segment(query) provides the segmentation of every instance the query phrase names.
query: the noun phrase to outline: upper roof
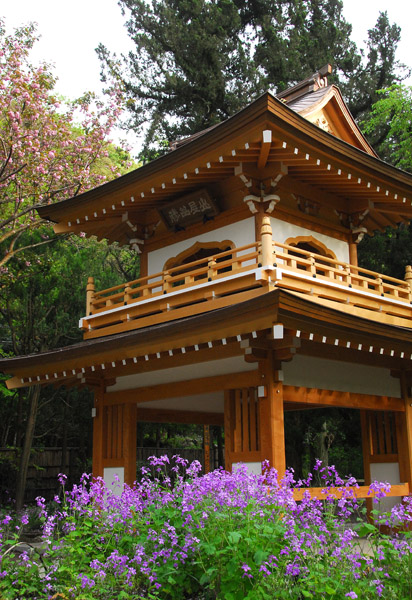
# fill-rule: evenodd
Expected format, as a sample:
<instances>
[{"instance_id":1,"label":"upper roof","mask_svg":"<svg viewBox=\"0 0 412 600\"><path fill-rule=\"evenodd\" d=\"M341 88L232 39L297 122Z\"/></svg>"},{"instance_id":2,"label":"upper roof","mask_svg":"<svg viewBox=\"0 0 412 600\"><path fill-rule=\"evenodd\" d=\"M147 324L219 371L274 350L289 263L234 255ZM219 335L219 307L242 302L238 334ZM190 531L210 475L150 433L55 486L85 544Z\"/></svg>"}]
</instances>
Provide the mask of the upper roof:
<instances>
[{"instance_id":1,"label":"upper roof","mask_svg":"<svg viewBox=\"0 0 412 600\"><path fill-rule=\"evenodd\" d=\"M226 121L174 144L174 149L167 154L119 178L73 198L39 208L40 217L55 221L55 232L81 232L125 244L144 241L147 249L157 240L166 245L177 238L163 223L159 210L170 202L197 189L213 186L214 195L222 196L222 211L246 210L242 198L248 193L243 180L235 175L243 174L258 189L262 181L272 184L278 173L282 176L275 185L282 201L275 208L280 219L291 220L297 211L291 204L291 196L300 195L320 203L325 211L325 222L343 234L350 232L350 227L362 214L362 224L369 232L395 225L412 217L412 176L380 160L361 133L336 86L329 86L320 72L275 97L268 91ZM263 131L271 134L270 144L263 139ZM226 200L225 191L230 187L231 203Z\"/></svg>"}]
</instances>

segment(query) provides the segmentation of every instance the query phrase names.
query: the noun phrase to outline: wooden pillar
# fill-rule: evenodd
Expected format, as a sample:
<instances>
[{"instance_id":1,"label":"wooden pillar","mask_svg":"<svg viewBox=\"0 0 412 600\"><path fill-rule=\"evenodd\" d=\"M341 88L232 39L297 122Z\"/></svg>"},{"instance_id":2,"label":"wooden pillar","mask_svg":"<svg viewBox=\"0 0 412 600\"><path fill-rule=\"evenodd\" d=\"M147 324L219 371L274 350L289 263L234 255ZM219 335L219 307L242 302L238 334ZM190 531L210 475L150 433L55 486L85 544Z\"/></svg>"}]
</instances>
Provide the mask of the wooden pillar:
<instances>
[{"instance_id":1,"label":"wooden pillar","mask_svg":"<svg viewBox=\"0 0 412 600\"><path fill-rule=\"evenodd\" d=\"M262 377L262 381L265 391L265 397L260 398L259 406L260 408L260 428L261 450L262 460L269 460L270 466L276 469L280 477L284 475L286 467L285 450L284 418L283 386L279 376L280 370L275 370L275 366L272 356L270 352L268 358L260 363L260 368Z\"/></svg>"},{"instance_id":2,"label":"wooden pillar","mask_svg":"<svg viewBox=\"0 0 412 600\"><path fill-rule=\"evenodd\" d=\"M361 429L364 475L364 484L368 487L371 483L371 477L370 460L373 452L372 443L372 437L370 424L370 420L368 417L368 411L361 409L360 414ZM369 514L373 507L371 498L366 498L366 507Z\"/></svg>"},{"instance_id":3,"label":"wooden pillar","mask_svg":"<svg viewBox=\"0 0 412 600\"><path fill-rule=\"evenodd\" d=\"M86 316L90 316L91 315L93 311L92 310L93 308L92 303L94 298L95 290L94 279L93 277L89 277L86 289Z\"/></svg>"},{"instance_id":4,"label":"wooden pillar","mask_svg":"<svg viewBox=\"0 0 412 600\"><path fill-rule=\"evenodd\" d=\"M398 445L398 453L400 477L401 482L408 482L412 491L412 399L410 396L406 379L406 372L402 371L400 380L401 392L405 407L405 412L397 413L396 418Z\"/></svg>"},{"instance_id":5,"label":"wooden pillar","mask_svg":"<svg viewBox=\"0 0 412 600\"><path fill-rule=\"evenodd\" d=\"M124 469L124 482L130 486L132 486L136 480L137 440L137 404L127 403L123 405L123 436L123 447L122 449Z\"/></svg>"},{"instance_id":6,"label":"wooden pillar","mask_svg":"<svg viewBox=\"0 0 412 600\"><path fill-rule=\"evenodd\" d=\"M204 458L204 472L205 474L210 472L210 426L208 425L204 425L203 428L203 436Z\"/></svg>"},{"instance_id":7,"label":"wooden pillar","mask_svg":"<svg viewBox=\"0 0 412 600\"><path fill-rule=\"evenodd\" d=\"M270 217L265 214L262 219L261 236L261 261L263 267L272 267L273 263L273 251L272 230L271 226Z\"/></svg>"},{"instance_id":8,"label":"wooden pillar","mask_svg":"<svg viewBox=\"0 0 412 600\"><path fill-rule=\"evenodd\" d=\"M412 266L408 265L405 268L405 280L407 283L409 288L410 294L410 299L412 296Z\"/></svg>"},{"instance_id":9,"label":"wooden pillar","mask_svg":"<svg viewBox=\"0 0 412 600\"><path fill-rule=\"evenodd\" d=\"M146 277L149 275L148 270L148 254L146 250L142 250L144 251L139 255L140 265L140 272L139 277L141 278Z\"/></svg>"},{"instance_id":10,"label":"wooden pillar","mask_svg":"<svg viewBox=\"0 0 412 600\"><path fill-rule=\"evenodd\" d=\"M358 266L358 261L357 244L354 242L350 242L349 245L349 260L350 264L354 266Z\"/></svg>"},{"instance_id":11,"label":"wooden pillar","mask_svg":"<svg viewBox=\"0 0 412 600\"><path fill-rule=\"evenodd\" d=\"M231 450L233 442L232 437L232 429L231 424L233 417L231 407L231 390L224 390L224 427L225 449L225 470L230 472L232 468L231 455Z\"/></svg>"},{"instance_id":12,"label":"wooden pillar","mask_svg":"<svg viewBox=\"0 0 412 600\"><path fill-rule=\"evenodd\" d=\"M93 428L93 444L92 467L92 473L93 477L103 477L103 451L104 453L103 444L103 401L104 393L103 380L101 385L94 390Z\"/></svg>"},{"instance_id":13,"label":"wooden pillar","mask_svg":"<svg viewBox=\"0 0 412 600\"><path fill-rule=\"evenodd\" d=\"M93 428L93 462L92 471L94 477L101 477L110 480L115 473L121 481L131 486L136 479L137 412L136 405L132 403L106 404L103 384L95 392L95 412Z\"/></svg>"},{"instance_id":14,"label":"wooden pillar","mask_svg":"<svg viewBox=\"0 0 412 600\"><path fill-rule=\"evenodd\" d=\"M264 211L264 207L260 204L258 204L256 208L257 208L257 212L256 212L254 217L255 221L255 238L256 242L261 242L262 240L261 234L263 218L265 214Z\"/></svg>"}]
</instances>

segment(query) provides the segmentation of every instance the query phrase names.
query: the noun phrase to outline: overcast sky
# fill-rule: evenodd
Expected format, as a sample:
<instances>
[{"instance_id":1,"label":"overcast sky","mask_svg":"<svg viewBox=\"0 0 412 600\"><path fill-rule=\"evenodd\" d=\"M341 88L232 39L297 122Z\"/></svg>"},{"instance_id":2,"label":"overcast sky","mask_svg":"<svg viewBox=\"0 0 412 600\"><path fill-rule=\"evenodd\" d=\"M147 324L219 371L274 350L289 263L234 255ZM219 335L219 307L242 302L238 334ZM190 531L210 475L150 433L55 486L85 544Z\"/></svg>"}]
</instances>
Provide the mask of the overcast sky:
<instances>
[{"instance_id":1,"label":"overcast sky","mask_svg":"<svg viewBox=\"0 0 412 600\"><path fill-rule=\"evenodd\" d=\"M89 89L100 93L101 87L99 75L100 67L95 50L96 46L101 42L116 53L127 52L130 44L124 25L125 20L117 4L117 0L72 0L66 4L54 0L16 0L12 2L4 2L0 10L0 16L5 17L7 30L10 32L14 27L33 21L38 22L38 32L41 36L32 55L33 60L45 60L54 64L54 71L58 78L57 88L58 92L70 98L75 98ZM402 27L402 40L399 46L398 59L412 67L412 2L405 0L344 0L344 16L353 26L352 38L360 47L367 38L367 31L375 25L379 12L387 9L390 22L395 22Z\"/></svg>"}]
</instances>

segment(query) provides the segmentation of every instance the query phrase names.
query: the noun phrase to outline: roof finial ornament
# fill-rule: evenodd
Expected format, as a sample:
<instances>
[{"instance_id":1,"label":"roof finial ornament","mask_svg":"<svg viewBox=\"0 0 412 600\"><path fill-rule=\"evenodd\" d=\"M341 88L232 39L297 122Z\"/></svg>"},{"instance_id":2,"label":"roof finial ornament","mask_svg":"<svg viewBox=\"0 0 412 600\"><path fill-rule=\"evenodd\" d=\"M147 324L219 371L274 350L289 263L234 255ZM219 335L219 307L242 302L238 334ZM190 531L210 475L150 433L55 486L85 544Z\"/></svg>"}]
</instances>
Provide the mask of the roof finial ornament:
<instances>
[{"instance_id":1,"label":"roof finial ornament","mask_svg":"<svg viewBox=\"0 0 412 600\"><path fill-rule=\"evenodd\" d=\"M332 66L329 64L327 64L317 71L318 72L313 75L313 77L315 81L315 87L317 84L317 89L327 87L328 83L328 79L327 78L328 74L332 73Z\"/></svg>"}]
</instances>

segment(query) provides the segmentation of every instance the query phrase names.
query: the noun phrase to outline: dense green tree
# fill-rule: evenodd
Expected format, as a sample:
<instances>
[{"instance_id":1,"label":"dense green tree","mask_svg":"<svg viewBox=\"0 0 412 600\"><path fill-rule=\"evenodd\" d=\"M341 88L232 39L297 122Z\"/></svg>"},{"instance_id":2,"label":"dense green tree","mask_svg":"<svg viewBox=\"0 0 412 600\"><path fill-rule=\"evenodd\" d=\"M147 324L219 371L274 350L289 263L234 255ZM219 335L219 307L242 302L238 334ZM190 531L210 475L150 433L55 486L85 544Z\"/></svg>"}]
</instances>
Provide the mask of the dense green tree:
<instances>
[{"instance_id":1,"label":"dense green tree","mask_svg":"<svg viewBox=\"0 0 412 600\"><path fill-rule=\"evenodd\" d=\"M101 44L97 50L102 63L102 76L105 81L115 81L124 87L130 116L127 126L137 130L144 128L146 135L143 156L146 160L154 157L153 150L164 152L169 142L211 126L227 118L267 89L277 92L310 75L326 63L333 63L335 70L334 81L340 84L355 116L365 115L376 98L374 90L397 82L402 75L395 57L396 47L400 37L400 28L389 23L386 13L381 14L374 29L370 29L365 56L350 39L352 28L342 15L342 0L184 0L120 0L119 4L128 15L127 30L137 49L120 59L113 55Z\"/></svg>"},{"instance_id":2,"label":"dense green tree","mask_svg":"<svg viewBox=\"0 0 412 600\"><path fill-rule=\"evenodd\" d=\"M412 172L412 88L400 85L394 85L387 89L379 90L377 94L378 100L373 105L369 116L363 124L364 129L368 135L375 138L385 131L386 135L380 146L382 158L400 168L407 171ZM384 232L378 232L372 237L366 237L359 246L359 261L361 265L369 269L403 279L405 272L405 265L412 265L412 227L403 225L396 229L388 229Z\"/></svg>"},{"instance_id":3,"label":"dense green tree","mask_svg":"<svg viewBox=\"0 0 412 600\"><path fill-rule=\"evenodd\" d=\"M0 338L2 342L2 354L14 355L27 354L80 341L82 336L77 324L85 309L85 284L88 276L94 276L99 290L138 277L139 271L138 257L132 252L92 240L74 237L70 239L56 238L53 243L26 250L24 261L17 258L9 262L8 277L3 277L0 284ZM21 448L17 484L16 505L22 506L30 451L33 445L63 444L84 445L90 425L90 396L69 390L33 387L11 397L9 392L0 390L0 405L2 440L4 444ZM41 231L25 232L36 244L36 234L40 240Z\"/></svg>"},{"instance_id":4,"label":"dense green tree","mask_svg":"<svg viewBox=\"0 0 412 600\"><path fill-rule=\"evenodd\" d=\"M412 87L401 85L394 85L386 89L378 89L376 94L377 98L371 109L369 116L362 125L365 132L370 136L375 138L385 130L386 134L380 145L381 157L397 167L412 173Z\"/></svg>"}]
</instances>

